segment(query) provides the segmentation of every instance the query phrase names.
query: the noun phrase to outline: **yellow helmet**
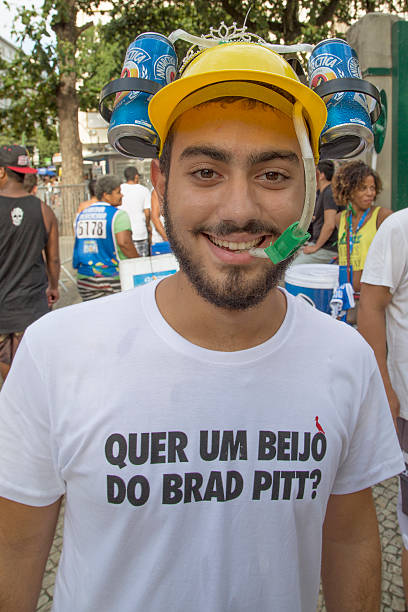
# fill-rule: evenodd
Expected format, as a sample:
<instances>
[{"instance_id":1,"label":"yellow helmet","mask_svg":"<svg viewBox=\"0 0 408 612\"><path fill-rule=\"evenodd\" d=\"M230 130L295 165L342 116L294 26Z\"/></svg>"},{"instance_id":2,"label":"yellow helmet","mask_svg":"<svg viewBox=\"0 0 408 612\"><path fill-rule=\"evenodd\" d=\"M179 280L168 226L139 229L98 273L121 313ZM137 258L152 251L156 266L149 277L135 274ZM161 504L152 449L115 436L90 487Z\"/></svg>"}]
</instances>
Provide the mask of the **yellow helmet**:
<instances>
[{"instance_id":1,"label":"yellow helmet","mask_svg":"<svg viewBox=\"0 0 408 612\"><path fill-rule=\"evenodd\" d=\"M237 96L255 99L277 108L292 118L294 105L297 101L301 103L309 132L310 142L316 163L319 157L318 151L319 137L326 121L327 113L324 101L308 87L302 84L291 66L278 54L259 43L238 42L221 44L204 50L190 60L179 79L167 85L154 95L149 104L148 110L151 121L160 138L162 147L173 122L183 113L201 103L225 96Z\"/></svg>"}]
</instances>

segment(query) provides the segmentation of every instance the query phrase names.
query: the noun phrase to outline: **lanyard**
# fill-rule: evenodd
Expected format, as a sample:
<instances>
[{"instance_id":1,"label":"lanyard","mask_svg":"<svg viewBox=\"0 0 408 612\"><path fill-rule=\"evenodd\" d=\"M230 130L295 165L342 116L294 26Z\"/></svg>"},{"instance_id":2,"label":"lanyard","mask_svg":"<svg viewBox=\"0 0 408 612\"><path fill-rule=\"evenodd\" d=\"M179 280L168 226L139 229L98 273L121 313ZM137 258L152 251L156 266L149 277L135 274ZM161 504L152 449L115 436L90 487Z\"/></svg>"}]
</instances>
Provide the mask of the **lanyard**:
<instances>
[{"instance_id":1,"label":"lanyard","mask_svg":"<svg viewBox=\"0 0 408 612\"><path fill-rule=\"evenodd\" d=\"M354 233L353 234L352 227L352 213L350 210L348 218L349 230L348 234L350 254L351 255L353 251L354 242L357 235L365 221L366 218L370 210L371 209L367 209L361 218L358 224Z\"/></svg>"}]
</instances>

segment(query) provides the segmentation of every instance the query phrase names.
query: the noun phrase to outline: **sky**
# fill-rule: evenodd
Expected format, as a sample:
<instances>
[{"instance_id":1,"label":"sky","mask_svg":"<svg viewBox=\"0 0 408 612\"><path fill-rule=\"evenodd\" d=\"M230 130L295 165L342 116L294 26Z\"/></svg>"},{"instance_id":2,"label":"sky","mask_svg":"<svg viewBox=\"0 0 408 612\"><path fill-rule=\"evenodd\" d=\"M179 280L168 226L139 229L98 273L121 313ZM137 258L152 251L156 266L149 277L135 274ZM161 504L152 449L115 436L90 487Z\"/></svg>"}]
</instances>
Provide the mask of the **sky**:
<instances>
[{"instance_id":1,"label":"sky","mask_svg":"<svg viewBox=\"0 0 408 612\"><path fill-rule=\"evenodd\" d=\"M15 44L16 44L16 40L12 37L11 32L11 27L13 19L16 16L18 8L26 7L29 8L33 5L37 8L42 7L43 0L8 0L8 4L10 5L10 9L7 9L4 4L3 0L0 0L0 35L7 40Z\"/></svg>"}]
</instances>

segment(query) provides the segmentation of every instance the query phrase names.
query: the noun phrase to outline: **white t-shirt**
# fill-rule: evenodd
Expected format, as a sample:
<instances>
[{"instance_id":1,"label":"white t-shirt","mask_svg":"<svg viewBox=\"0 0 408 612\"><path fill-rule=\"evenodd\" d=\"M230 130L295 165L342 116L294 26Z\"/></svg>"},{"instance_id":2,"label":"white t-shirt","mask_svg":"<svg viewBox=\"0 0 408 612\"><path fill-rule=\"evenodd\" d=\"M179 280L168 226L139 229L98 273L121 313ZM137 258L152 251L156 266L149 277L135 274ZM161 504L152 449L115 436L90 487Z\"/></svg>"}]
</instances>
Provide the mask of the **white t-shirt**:
<instances>
[{"instance_id":1,"label":"white t-shirt","mask_svg":"<svg viewBox=\"0 0 408 612\"><path fill-rule=\"evenodd\" d=\"M386 310L386 327L388 352L387 363L391 382L400 402L400 413L403 418L408 419L408 210L404 209L393 214L384 221L375 236L368 253L361 281L368 284L384 286L389 287L392 299Z\"/></svg>"},{"instance_id":2,"label":"white t-shirt","mask_svg":"<svg viewBox=\"0 0 408 612\"><path fill-rule=\"evenodd\" d=\"M126 210L131 220L132 234L132 238L134 241L139 240L143 240L148 237L144 209L150 209L150 203L151 199L149 190L145 187L139 184L133 184L123 183L121 186L121 192L123 196L122 203L120 209Z\"/></svg>"},{"instance_id":3,"label":"white t-shirt","mask_svg":"<svg viewBox=\"0 0 408 612\"><path fill-rule=\"evenodd\" d=\"M53 609L57 612L92 612L109 611L132 612L271 612L315 612L319 588L322 527L329 495L353 493L402 471L404 467L381 380L372 351L356 331L287 294L288 311L280 330L265 343L245 351L217 352L193 345L174 331L163 318L155 303L155 282L138 289L55 311L27 329L2 393L0 408L0 495L35 507L51 503L66 493L63 550L56 581Z\"/></svg>"}]
</instances>

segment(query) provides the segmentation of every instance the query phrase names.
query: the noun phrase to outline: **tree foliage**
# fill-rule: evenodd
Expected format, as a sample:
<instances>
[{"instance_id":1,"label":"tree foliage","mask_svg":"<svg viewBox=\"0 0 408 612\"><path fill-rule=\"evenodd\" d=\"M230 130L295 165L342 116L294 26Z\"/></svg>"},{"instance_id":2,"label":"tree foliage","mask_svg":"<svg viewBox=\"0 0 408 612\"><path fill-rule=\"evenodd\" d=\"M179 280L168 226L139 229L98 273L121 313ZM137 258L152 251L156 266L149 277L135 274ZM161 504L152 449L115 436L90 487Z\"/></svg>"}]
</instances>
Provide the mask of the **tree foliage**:
<instances>
[{"instance_id":1,"label":"tree foliage","mask_svg":"<svg viewBox=\"0 0 408 612\"><path fill-rule=\"evenodd\" d=\"M10 100L10 107L0 113L0 126L4 132L13 133L17 140L23 133L28 139L33 140L40 126L46 138L52 139L57 125L60 137L63 177L69 182L82 182L82 156L77 124L79 108L87 109L94 105L102 83L114 73L120 60L115 57L116 42L109 44L101 39L99 28L90 19L81 26L76 25L79 12L90 17L100 4L100 0L44 0L41 10L22 6L18 12L14 32L19 41L19 50L11 63L0 62L1 76L0 97ZM28 43L30 52L23 52L23 45Z\"/></svg>"},{"instance_id":2,"label":"tree foliage","mask_svg":"<svg viewBox=\"0 0 408 612\"><path fill-rule=\"evenodd\" d=\"M76 0L69 13L67 0L46 0L40 12L33 8L20 8L13 31L18 40L19 49L13 62L0 61L1 74L0 98L10 99L11 106L0 113L0 124L3 133L12 134L17 139L23 132L30 138L34 136L36 128L40 125L45 135L53 136L57 119L57 98L60 91L62 78L67 74L75 74L79 108L85 110L95 107L101 85L115 75L121 60L120 45L114 42L109 44L101 38L100 28L91 22L82 27L76 27L72 33L67 32L67 23L72 20L72 13L80 9L86 14L92 15L92 11L98 6L99 2ZM23 45L27 43L31 51L23 52Z\"/></svg>"},{"instance_id":3,"label":"tree foliage","mask_svg":"<svg viewBox=\"0 0 408 612\"><path fill-rule=\"evenodd\" d=\"M24 132L28 138L33 138L39 125L46 137L51 138L56 125L72 123L72 132L78 132L74 119L78 109L93 110L97 108L99 93L103 85L111 79L120 75L121 67L127 46L140 32L155 31L167 34L180 27L196 35L208 33L210 26L217 27L223 20L228 26L234 22L242 26L246 17L247 28L270 42L286 43L305 42L314 43L328 36L343 35L347 26L366 13L376 11L397 13L407 9L407 0L352 0L216 0L129 0L113 1L110 16L110 22L103 26L94 25L90 19L94 11L102 4L101 0L44 0L41 10L24 6L20 9L17 19L19 26L15 32L21 44L28 41L32 47L28 54L20 50L11 65L0 61L1 76L0 98L10 99L12 103L9 109L0 112L0 128L17 138ZM79 12L89 17L89 22L81 26L76 25ZM187 48L186 43L177 43L178 55L183 58Z\"/></svg>"},{"instance_id":4,"label":"tree foliage","mask_svg":"<svg viewBox=\"0 0 408 612\"><path fill-rule=\"evenodd\" d=\"M169 0L165 2L158 0L123 0L119 3L115 3L111 14L113 19L106 29L107 40L122 39L123 49L140 32L152 30L167 34L180 27L198 35L207 33L210 26L218 27L222 20L229 26L234 22L242 26L249 9L249 13L246 22L249 30L259 35L270 42L290 44L298 42L314 43L329 36L344 35L345 28L368 12L402 12L407 10L407 0L386 1L372 0L319 0L274 0L270 1L258 0Z\"/></svg>"}]
</instances>

